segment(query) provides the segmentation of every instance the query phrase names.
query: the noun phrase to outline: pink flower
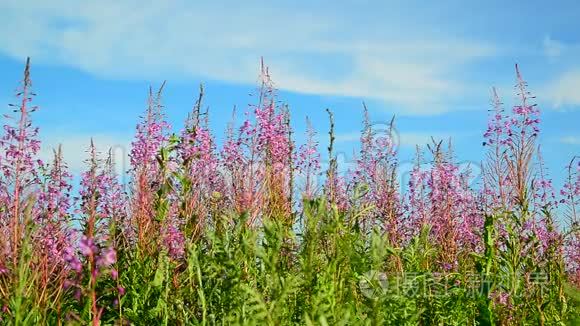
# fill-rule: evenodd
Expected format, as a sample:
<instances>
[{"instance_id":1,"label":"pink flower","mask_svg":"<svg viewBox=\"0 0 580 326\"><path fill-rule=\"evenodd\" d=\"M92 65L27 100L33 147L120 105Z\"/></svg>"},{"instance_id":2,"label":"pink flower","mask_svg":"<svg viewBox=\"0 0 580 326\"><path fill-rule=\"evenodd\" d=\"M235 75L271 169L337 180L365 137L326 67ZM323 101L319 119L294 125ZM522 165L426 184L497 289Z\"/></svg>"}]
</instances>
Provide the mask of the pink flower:
<instances>
[{"instance_id":1,"label":"pink flower","mask_svg":"<svg viewBox=\"0 0 580 326\"><path fill-rule=\"evenodd\" d=\"M303 193L304 197L310 199L314 198L315 192L316 181L315 179L320 173L321 166L320 163L320 155L318 151L318 143L315 139L316 133L308 119L307 122L307 143L300 146L298 152L298 156L296 162L297 171L305 178Z\"/></svg>"},{"instance_id":2,"label":"pink flower","mask_svg":"<svg viewBox=\"0 0 580 326\"><path fill-rule=\"evenodd\" d=\"M80 261L76 255L73 249L69 246L64 249L64 253L63 255L64 259L67 263L70 269L79 273L82 271L82 265Z\"/></svg>"},{"instance_id":3,"label":"pink flower","mask_svg":"<svg viewBox=\"0 0 580 326\"><path fill-rule=\"evenodd\" d=\"M495 291L491 293L490 294L490 299L492 299L496 304L504 306L508 306L509 302L509 297L510 299L509 293L501 291Z\"/></svg>"},{"instance_id":4,"label":"pink flower","mask_svg":"<svg viewBox=\"0 0 580 326\"><path fill-rule=\"evenodd\" d=\"M114 248L108 248L102 252L97 260L97 266L102 267L108 267L116 263L117 255L116 257L116 252Z\"/></svg>"},{"instance_id":5,"label":"pink flower","mask_svg":"<svg viewBox=\"0 0 580 326\"><path fill-rule=\"evenodd\" d=\"M377 222L384 228L393 244L400 244L403 240L404 234L400 219L402 211L399 184L397 183L396 172L398 165L397 149L394 137L394 126L393 121L386 130L374 130L365 107L364 116L364 128L360 139L361 143L360 156L357 160L357 165L353 175L353 181L356 186L364 186L368 190L359 196L363 204L373 208L363 219L363 225L371 227Z\"/></svg>"},{"instance_id":6,"label":"pink flower","mask_svg":"<svg viewBox=\"0 0 580 326\"><path fill-rule=\"evenodd\" d=\"M163 234L163 243L168 252L170 257L174 259L179 259L183 257L185 253L185 237L177 225L176 227L176 221L175 216L170 216L166 221Z\"/></svg>"},{"instance_id":7,"label":"pink flower","mask_svg":"<svg viewBox=\"0 0 580 326\"><path fill-rule=\"evenodd\" d=\"M16 114L16 118L5 114L7 122L3 127L4 133L0 135L0 186L0 206L4 209L0 210L0 232L11 235L7 238L11 241L21 237L23 233L24 220L22 203L26 202L28 198L37 197L40 184L39 175L39 170L43 163L37 157L40 150L40 143L38 139L38 128L32 125L31 114L39 108L32 105L32 100L35 95L32 90L32 83L30 79L30 60L27 59L23 80L17 94L19 101L18 105L11 105L12 109ZM31 213L35 217L38 213L37 201L32 201ZM0 254L8 259L19 253L10 251L0 253ZM17 247L17 243L8 243L13 248Z\"/></svg>"},{"instance_id":8,"label":"pink flower","mask_svg":"<svg viewBox=\"0 0 580 326\"><path fill-rule=\"evenodd\" d=\"M82 255L86 256L84 257L92 256L96 253L97 249L92 239L85 236L83 236L79 244L79 249Z\"/></svg>"},{"instance_id":9,"label":"pink flower","mask_svg":"<svg viewBox=\"0 0 580 326\"><path fill-rule=\"evenodd\" d=\"M68 289L75 284L71 281L67 279L67 281L66 279L63 283L63 287L64 289Z\"/></svg>"}]
</instances>

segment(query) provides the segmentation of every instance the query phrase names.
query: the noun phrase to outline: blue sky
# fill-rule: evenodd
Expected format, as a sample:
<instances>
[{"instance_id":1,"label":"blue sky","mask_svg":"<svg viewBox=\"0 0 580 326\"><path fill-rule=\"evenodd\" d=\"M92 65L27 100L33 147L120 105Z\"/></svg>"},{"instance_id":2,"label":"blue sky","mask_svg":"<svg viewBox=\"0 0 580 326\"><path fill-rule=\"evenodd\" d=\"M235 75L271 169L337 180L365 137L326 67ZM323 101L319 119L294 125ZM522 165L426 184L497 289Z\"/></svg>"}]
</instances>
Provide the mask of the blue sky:
<instances>
[{"instance_id":1,"label":"blue sky","mask_svg":"<svg viewBox=\"0 0 580 326\"><path fill-rule=\"evenodd\" d=\"M562 185L564 165L580 151L580 6L574 1L559 1L555 4L544 1L488 1L468 4L464 1L312 1L308 2L288 1L220 1L197 3L193 1L40 1L2 0L0 4L0 103L12 103L26 56L32 57L32 76L40 109L35 118L44 141L43 156L47 156L53 146L62 143L71 168L77 173L82 167L84 149L92 136L102 149L112 146L120 153L127 152L138 116L144 111L147 87L168 80L165 96L168 118L178 130L196 98L198 83L204 83L214 131L221 136L233 107L246 108L258 77L260 56L264 57L283 100L291 106L298 143L305 128L304 119L308 115L321 136L321 149L325 144L328 125L324 109L328 107L335 111L340 160L348 164L356 147L362 118L362 101L367 102L373 123L386 124L394 114L400 134L402 170L409 169L415 144L424 145L431 135L440 138L452 137L458 161L478 163L483 157L482 134L485 128L491 86L497 86L507 109L514 101L514 63L518 63L542 110L542 140L544 156L556 185Z\"/></svg>"}]
</instances>

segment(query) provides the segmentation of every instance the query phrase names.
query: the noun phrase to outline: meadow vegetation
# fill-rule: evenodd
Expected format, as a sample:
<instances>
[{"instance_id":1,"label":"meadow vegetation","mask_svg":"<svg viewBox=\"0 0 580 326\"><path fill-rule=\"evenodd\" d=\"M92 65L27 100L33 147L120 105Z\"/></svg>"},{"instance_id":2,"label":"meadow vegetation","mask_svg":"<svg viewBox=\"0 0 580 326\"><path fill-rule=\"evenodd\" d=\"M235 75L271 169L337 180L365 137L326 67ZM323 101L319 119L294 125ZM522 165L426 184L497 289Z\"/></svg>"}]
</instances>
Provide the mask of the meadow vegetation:
<instances>
[{"instance_id":1,"label":"meadow vegetation","mask_svg":"<svg viewBox=\"0 0 580 326\"><path fill-rule=\"evenodd\" d=\"M460 169L451 146L436 140L418 151L408 184L398 185L398 149L391 132L376 133L365 109L356 168L342 174L334 153L334 121L330 110L329 148L319 148L317 131L309 127L304 144L296 144L290 122L290 108L280 103L267 69L263 67L254 100L240 124L233 119L219 148L207 122L211 114L204 109L202 90L183 126L173 130L166 121L162 99L163 89L149 91L146 110L138 123L130 154L129 184L120 184L111 153L98 153L94 144L87 144L89 156L77 191L72 191L72 177L58 147L51 163L39 161L40 137L32 119L36 110L28 61L12 112L3 117L4 127L0 138L0 323L7 325L126 325L302 324L313 325L575 325L580 324L580 224L580 158L570 158L567 181L562 189L554 190L539 151L540 111L516 66L516 94L519 100L507 110L494 90L487 128L482 121L485 157L481 182L470 185L470 172Z\"/></svg>"}]
</instances>

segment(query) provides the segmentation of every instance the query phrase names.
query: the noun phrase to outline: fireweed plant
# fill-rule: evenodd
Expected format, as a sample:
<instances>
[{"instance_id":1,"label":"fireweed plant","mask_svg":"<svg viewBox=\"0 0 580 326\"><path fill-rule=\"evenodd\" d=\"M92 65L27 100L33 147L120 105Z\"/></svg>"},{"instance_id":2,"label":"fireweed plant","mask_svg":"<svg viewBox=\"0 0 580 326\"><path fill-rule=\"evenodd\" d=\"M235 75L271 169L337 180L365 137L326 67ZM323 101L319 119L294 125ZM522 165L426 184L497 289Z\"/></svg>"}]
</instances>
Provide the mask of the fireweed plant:
<instances>
[{"instance_id":1,"label":"fireweed plant","mask_svg":"<svg viewBox=\"0 0 580 326\"><path fill-rule=\"evenodd\" d=\"M392 121L386 133L374 129L365 106L359 151L354 168L341 174L334 152L334 122L331 110L327 169L323 170L317 134L308 121L305 144L295 145L288 107L280 103L267 68L262 64L260 83L241 124L232 119L221 147L217 146L203 102L204 87L180 131L173 133L164 116L163 85L157 91L150 89L145 112L137 126L130 154L129 184L121 185L114 169L112 153L98 153L94 144L88 144L88 157L77 194L72 191L72 179L59 147L48 165L38 159L40 143L32 118L36 110L28 60L16 102L5 116L0 145L0 323L8 325L48 324L85 325L285 324L332 325L369 324L415 325L576 325L579 321L580 287L580 159L574 157L567 166L568 177L562 190L554 190L539 150L540 111L516 65L516 105L506 110L496 89L492 90L490 120L483 136L485 156L481 186L471 188L469 170L459 169L452 145L435 140L423 150L419 149L407 185L397 185L399 160Z\"/></svg>"}]
</instances>

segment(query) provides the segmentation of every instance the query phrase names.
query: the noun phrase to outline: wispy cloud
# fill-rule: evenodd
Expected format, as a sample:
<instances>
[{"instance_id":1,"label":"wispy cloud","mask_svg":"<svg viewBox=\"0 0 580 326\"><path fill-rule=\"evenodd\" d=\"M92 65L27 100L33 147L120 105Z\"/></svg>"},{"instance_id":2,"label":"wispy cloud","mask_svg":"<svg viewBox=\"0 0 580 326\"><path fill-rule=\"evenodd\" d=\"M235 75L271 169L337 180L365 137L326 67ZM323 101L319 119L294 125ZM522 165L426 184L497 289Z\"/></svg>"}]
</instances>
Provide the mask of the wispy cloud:
<instances>
[{"instance_id":1,"label":"wispy cloud","mask_svg":"<svg viewBox=\"0 0 580 326\"><path fill-rule=\"evenodd\" d=\"M85 162L88 158L88 149L92 138L98 152L100 152L102 158L105 158L110 148L113 154L116 170L119 175L128 170L129 164L128 157L130 149L131 136L116 134L103 134L91 135L79 133L72 134L70 133L47 133L43 139L40 155L41 159L46 162L50 162L53 157L53 151L60 146L62 146L63 154L64 158L68 165L69 169L73 174L77 175L86 169L86 164Z\"/></svg>"},{"instance_id":2,"label":"wispy cloud","mask_svg":"<svg viewBox=\"0 0 580 326\"><path fill-rule=\"evenodd\" d=\"M580 136L565 136L560 138L560 142L565 144L572 145L580 145Z\"/></svg>"},{"instance_id":3,"label":"wispy cloud","mask_svg":"<svg viewBox=\"0 0 580 326\"><path fill-rule=\"evenodd\" d=\"M456 136L452 134L448 133L432 132L434 133L422 132L403 132L399 133L394 134L395 141L400 145L398 146L407 147L423 146L430 143L431 143L432 139L445 141ZM347 133L336 134L335 138L337 142L358 142L360 139L360 132L351 132Z\"/></svg>"},{"instance_id":4,"label":"wispy cloud","mask_svg":"<svg viewBox=\"0 0 580 326\"><path fill-rule=\"evenodd\" d=\"M552 102L555 107L560 109L573 107L580 108L580 67L569 70L561 74L561 75L547 83L542 90L542 94L548 98Z\"/></svg>"},{"instance_id":5,"label":"wispy cloud","mask_svg":"<svg viewBox=\"0 0 580 326\"><path fill-rule=\"evenodd\" d=\"M447 101L471 91L465 84L461 74L462 68L480 59L496 55L498 50L493 44L459 39L451 36L427 36L429 30L416 30L404 37L391 33L382 35L375 30L391 31L393 27L406 28L400 24L389 25L389 18L378 28L354 26L329 10L319 10L314 13L293 8L291 15L283 8L248 3L243 6L214 5L207 3L193 5L189 2L151 2L103 0L97 4L63 0L51 1L50 5L40 1L7 0L0 4L4 26L11 26L0 31L0 51L15 57L31 55L43 62L69 65L106 78L205 78L237 83L255 83L258 58L265 55L280 88L301 93L369 98L392 104L406 114L433 114L448 110ZM13 36L16 29L19 37Z\"/></svg>"},{"instance_id":6,"label":"wispy cloud","mask_svg":"<svg viewBox=\"0 0 580 326\"><path fill-rule=\"evenodd\" d=\"M576 109L580 108L580 66L577 59L580 54L580 43L574 42L566 42L553 38L550 36L546 36L543 41L543 47L544 55L551 63L555 64L554 67L558 67L556 72L552 77L545 81L543 86L539 90L538 95L542 98L546 99L555 109L564 110Z\"/></svg>"},{"instance_id":7,"label":"wispy cloud","mask_svg":"<svg viewBox=\"0 0 580 326\"><path fill-rule=\"evenodd\" d=\"M457 135L446 133L441 133L439 132L435 133L413 132L409 132L407 133L401 133L400 138L400 142L401 146L407 146L411 147L420 146L424 146L431 143L433 138L436 141L443 141L445 142L457 136Z\"/></svg>"},{"instance_id":8,"label":"wispy cloud","mask_svg":"<svg viewBox=\"0 0 580 326\"><path fill-rule=\"evenodd\" d=\"M340 143L351 142L355 142L360 140L361 134L360 132L350 132L348 133L341 133L336 135L335 137L335 141Z\"/></svg>"},{"instance_id":9,"label":"wispy cloud","mask_svg":"<svg viewBox=\"0 0 580 326\"><path fill-rule=\"evenodd\" d=\"M554 59L560 57L565 49L565 44L557 40L552 39L550 36L546 36L543 40L543 43L542 43L545 56L551 59Z\"/></svg>"}]
</instances>

